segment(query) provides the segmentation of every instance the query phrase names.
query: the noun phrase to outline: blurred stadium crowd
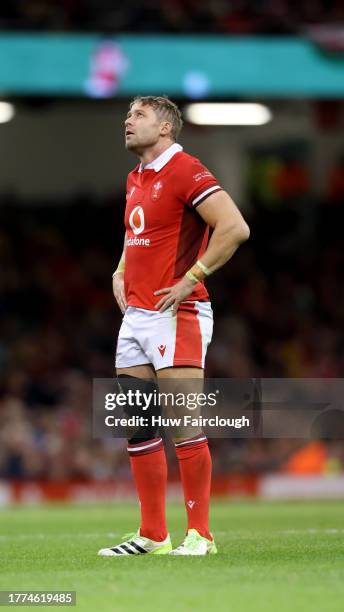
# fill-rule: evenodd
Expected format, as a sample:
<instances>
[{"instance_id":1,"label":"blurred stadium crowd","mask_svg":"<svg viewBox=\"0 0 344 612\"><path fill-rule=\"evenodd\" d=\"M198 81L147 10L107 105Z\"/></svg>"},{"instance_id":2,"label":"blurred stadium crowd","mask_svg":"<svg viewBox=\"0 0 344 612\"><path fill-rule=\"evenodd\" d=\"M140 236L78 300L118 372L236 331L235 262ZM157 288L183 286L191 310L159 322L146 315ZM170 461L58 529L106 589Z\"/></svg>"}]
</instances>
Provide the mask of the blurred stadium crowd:
<instances>
[{"instance_id":1,"label":"blurred stadium crowd","mask_svg":"<svg viewBox=\"0 0 344 612\"><path fill-rule=\"evenodd\" d=\"M0 28L6 29L47 30L66 30L144 33L162 32L166 33L181 32L190 33L259 34L290 34L302 32L305 26L313 24L342 24L344 20L344 7L341 0L300 0L296 3L289 0L206 0L202 2L196 0L129 0L119 3L109 0L2 0L0 8Z\"/></svg>"},{"instance_id":2,"label":"blurred stadium crowd","mask_svg":"<svg viewBox=\"0 0 344 612\"><path fill-rule=\"evenodd\" d=\"M19 203L10 196L2 197L0 232L0 476L22 479L105 478L129 474L124 440L101 442L91 438L92 377L113 377L115 344L121 316L112 296L111 274L120 254L123 237L122 220L122 196L106 201L91 201L89 196L81 195L69 202L48 202L40 208L35 202ZM311 197L307 169L299 162L288 162L281 166L274 180L274 190L257 190L257 175L263 171L257 164L251 177L249 222L252 237L227 266L210 278L208 284L215 313L215 331L207 362L207 376L219 377L342 377L344 370L344 328L344 288L340 278L344 263L342 243L344 183L342 161L332 172L325 201L318 201ZM257 471L286 468L291 455L304 442L273 440L213 440L215 472L220 473L230 470ZM334 462L341 470L344 466L343 444L315 442L316 468L325 471Z\"/></svg>"}]
</instances>

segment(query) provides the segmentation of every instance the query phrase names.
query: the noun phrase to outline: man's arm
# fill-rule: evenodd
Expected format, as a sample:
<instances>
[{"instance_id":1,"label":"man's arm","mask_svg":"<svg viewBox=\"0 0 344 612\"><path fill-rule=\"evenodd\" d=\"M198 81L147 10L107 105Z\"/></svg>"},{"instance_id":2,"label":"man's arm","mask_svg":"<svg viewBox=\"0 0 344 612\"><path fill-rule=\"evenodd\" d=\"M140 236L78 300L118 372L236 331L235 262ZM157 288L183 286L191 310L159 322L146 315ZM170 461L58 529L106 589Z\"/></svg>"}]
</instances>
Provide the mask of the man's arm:
<instances>
[{"instance_id":1,"label":"man's arm","mask_svg":"<svg viewBox=\"0 0 344 612\"><path fill-rule=\"evenodd\" d=\"M123 249L121 257L117 268L112 276L113 282L113 290L114 296L121 311L123 315L127 307L124 286L124 273L125 261L126 239L126 233L125 233Z\"/></svg>"},{"instance_id":2,"label":"man's arm","mask_svg":"<svg viewBox=\"0 0 344 612\"><path fill-rule=\"evenodd\" d=\"M179 305L193 290L194 286L208 275L221 267L230 259L241 243L248 239L250 234L249 228L236 205L227 193L222 190L211 195L197 207L197 211L207 224L214 229L207 248L200 261L200 266L196 264L187 273L176 285L156 291L154 295L163 295L155 307L162 312L173 304L173 314L175 315Z\"/></svg>"},{"instance_id":3,"label":"man's arm","mask_svg":"<svg viewBox=\"0 0 344 612\"><path fill-rule=\"evenodd\" d=\"M201 257L201 261L211 273L223 266L232 256L240 245L249 238L250 232L249 228L236 205L230 197L224 190L211 195L202 203L197 207L197 211L206 223L213 228L213 232L207 248L205 252Z\"/></svg>"}]
</instances>

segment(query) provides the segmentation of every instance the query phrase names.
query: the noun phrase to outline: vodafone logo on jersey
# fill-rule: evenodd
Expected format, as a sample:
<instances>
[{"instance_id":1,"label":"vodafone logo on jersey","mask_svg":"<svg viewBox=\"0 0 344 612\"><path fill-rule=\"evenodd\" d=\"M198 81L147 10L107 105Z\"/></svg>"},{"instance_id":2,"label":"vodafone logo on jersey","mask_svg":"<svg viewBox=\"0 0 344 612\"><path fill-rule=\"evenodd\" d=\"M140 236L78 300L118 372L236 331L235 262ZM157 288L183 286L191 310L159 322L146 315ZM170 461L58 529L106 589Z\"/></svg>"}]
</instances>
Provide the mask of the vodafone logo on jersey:
<instances>
[{"instance_id":1,"label":"vodafone logo on jersey","mask_svg":"<svg viewBox=\"0 0 344 612\"><path fill-rule=\"evenodd\" d=\"M136 206L132 211L130 214L129 219L129 223L132 230L135 235L141 234L145 227L145 225L144 212L141 206Z\"/></svg>"},{"instance_id":2,"label":"vodafone logo on jersey","mask_svg":"<svg viewBox=\"0 0 344 612\"><path fill-rule=\"evenodd\" d=\"M129 224L135 236L134 238L128 238L126 245L129 246L150 246L150 238L138 238L137 236L143 232L145 228L145 221L143 208L140 206L136 206L131 212L129 216Z\"/></svg>"}]
</instances>

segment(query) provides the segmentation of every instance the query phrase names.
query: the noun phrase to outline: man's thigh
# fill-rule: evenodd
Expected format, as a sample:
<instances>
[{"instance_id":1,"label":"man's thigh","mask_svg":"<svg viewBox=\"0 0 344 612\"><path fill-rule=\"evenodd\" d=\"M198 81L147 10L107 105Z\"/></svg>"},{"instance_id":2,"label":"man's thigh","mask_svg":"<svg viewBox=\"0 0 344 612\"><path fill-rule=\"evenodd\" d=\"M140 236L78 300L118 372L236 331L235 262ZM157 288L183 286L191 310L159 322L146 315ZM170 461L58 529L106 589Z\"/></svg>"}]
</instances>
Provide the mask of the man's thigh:
<instances>
[{"instance_id":1,"label":"man's thigh","mask_svg":"<svg viewBox=\"0 0 344 612\"><path fill-rule=\"evenodd\" d=\"M159 435L159 427L154 420L160 416L160 409L159 404L153 401L148 410L145 406L146 398L150 396L154 398L158 390L154 368L151 364L142 364L140 365L121 368L116 368L117 379L121 393L124 393L127 397L127 402L123 409L126 416L130 419L134 418L133 424L127 425L126 434L129 443L128 448L129 454L133 456L135 454L142 451L147 452L147 448L151 447L155 449L162 446L162 441ZM142 419L142 417L146 418L144 423L135 419Z\"/></svg>"},{"instance_id":2,"label":"man's thigh","mask_svg":"<svg viewBox=\"0 0 344 612\"><path fill-rule=\"evenodd\" d=\"M202 379L203 381L204 375L204 368L188 367L167 367L169 368L159 369L156 373L157 379L169 379L167 378L176 379Z\"/></svg>"},{"instance_id":3,"label":"man's thigh","mask_svg":"<svg viewBox=\"0 0 344 612\"><path fill-rule=\"evenodd\" d=\"M116 368L116 376L125 375L144 379L151 380L156 378L156 374L154 369L151 364L144 364L140 365L121 368Z\"/></svg>"},{"instance_id":4,"label":"man's thigh","mask_svg":"<svg viewBox=\"0 0 344 612\"><path fill-rule=\"evenodd\" d=\"M171 367L158 370L156 374L161 392L178 394L183 393L184 397L190 397L195 398L198 394L203 393L204 379L204 372L203 368L187 367ZM184 440L198 436L202 433L202 429L199 427L182 426L172 433L171 437L176 444L184 441ZM169 404L164 411L166 415L178 417L183 419L184 415L188 413L188 409L183 406L179 407ZM200 406L192 406L192 415L195 419L201 415L201 411Z\"/></svg>"}]
</instances>

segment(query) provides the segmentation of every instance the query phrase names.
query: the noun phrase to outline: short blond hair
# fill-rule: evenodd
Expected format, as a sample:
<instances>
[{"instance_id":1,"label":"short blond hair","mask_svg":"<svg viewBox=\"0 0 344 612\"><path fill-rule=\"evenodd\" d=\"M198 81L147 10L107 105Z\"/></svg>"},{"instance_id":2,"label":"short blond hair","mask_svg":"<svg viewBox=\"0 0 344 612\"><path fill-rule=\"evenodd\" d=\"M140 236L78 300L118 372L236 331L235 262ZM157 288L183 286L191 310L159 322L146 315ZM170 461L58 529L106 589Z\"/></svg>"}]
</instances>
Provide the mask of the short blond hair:
<instances>
[{"instance_id":1,"label":"short blond hair","mask_svg":"<svg viewBox=\"0 0 344 612\"><path fill-rule=\"evenodd\" d=\"M154 110L162 120L165 120L171 123L172 127L171 134L172 139L175 141L177 140L183 125L182 115L180 110L177 105L166 96L136 96L131 102L129 108L131 109L135 103L141 103L143 106L147 105L154 109Z\"/></svg>"}]
</instances>

